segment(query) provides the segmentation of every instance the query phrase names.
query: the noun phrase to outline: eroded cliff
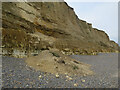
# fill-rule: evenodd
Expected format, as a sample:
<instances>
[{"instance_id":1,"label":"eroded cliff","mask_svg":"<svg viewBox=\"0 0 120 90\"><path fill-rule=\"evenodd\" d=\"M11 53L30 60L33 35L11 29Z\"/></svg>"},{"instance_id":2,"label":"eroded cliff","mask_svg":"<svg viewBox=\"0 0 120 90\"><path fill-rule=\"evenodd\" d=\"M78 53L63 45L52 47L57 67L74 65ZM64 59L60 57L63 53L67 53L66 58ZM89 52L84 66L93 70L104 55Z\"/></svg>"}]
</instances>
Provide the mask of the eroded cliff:
<instances>
[{"instance_id":1,"label":"eroded cliff","mask_svg":"<svg viewBox=\"0 0 120 90\"><path fill-rule=\"evenodd\" d=\"M5 2L3 3L2 4L2 35L3 47L4 53L8 53L10 54L15 53L18 51L20 51L27 55L27 54L32 52L37 53L41 51L42 50L48 50L54 48L56 48L64 54L69 54L67 55L74 54L93 54L99 52L114 52L118 50L118 44L113 41L110 40L108 35L103 31L92 27L92 24L88 23L85 21L79 19L75 13L73 8L69 7L66 2Z\"/></svg>"}]
</instances>

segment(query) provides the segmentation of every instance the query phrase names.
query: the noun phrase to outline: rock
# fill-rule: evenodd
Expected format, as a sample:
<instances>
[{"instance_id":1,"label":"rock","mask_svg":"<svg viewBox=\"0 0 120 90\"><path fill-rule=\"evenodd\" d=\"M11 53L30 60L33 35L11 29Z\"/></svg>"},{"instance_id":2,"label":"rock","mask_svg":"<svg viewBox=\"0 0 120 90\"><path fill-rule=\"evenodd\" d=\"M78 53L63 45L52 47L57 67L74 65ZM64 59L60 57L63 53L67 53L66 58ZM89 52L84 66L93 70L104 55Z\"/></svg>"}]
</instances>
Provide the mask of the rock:
<instances>
[{"instance_id":1,"label":"rock","mask_svg":"<svg viewBox=\"0 0 120 90\"><path fill-rule=\"evenodd\" d=\"M66 78L69 78L69 76L66 76Z\"/></svg>"},{"instance_id":2,"label":"rock","mask_svg":"<svg viewBox=\"0 0 120 90\"><path fill-rule=\"evenodd\" d=\"M47 80L46 83L49 83Z\"/></svg>"},{"instance_id":3,"label":"rock","mask_svg":"<svg viewBox=\"0 0 120 90\"><path fill-rule=\"evenodd\" d=\"M72 78L68 76L65 77L69 80L72 80Z\"/></svg>"},{"instance_id":4,"label":"rock","mask_svg":"<svg viewBox=\"0 0 120 90\"><path fill-rule=\"evenodd\" d=\"M65 54L65 52L63 51L60 52L63 54Z\"/></svg>"},{"instance_id":5,"label":"rock","mask_svg":"<svg viewBox=\"0 0 120 90\"><path fill-rule=\"evenodd\" d=\"M71 50L69 48L65 48L64 50L65 52L69 52Z\"/></svg>"},{"instance_id":6,"label":"rock","mask_svg":"<svg viewBox=\"0 0 120 90\"><path fill-rule=\"evenodd\" d=\"M56 48L64 51L60 51L64 54L70 55L79 54L80 48L85 49L87 50L83 52L83 56L85 54L89 54L88 49L94 46L95 51L96 50L101 49L98 51L102 50L104 52L112 48L114 50L112 51L118 50L118 44L113 41L110 40L108 35L103 31L92 27L92 24L87 23L87 22L82 20L77 17L73 9L70 8L68 4L64 2L60 2L54 3L55 2L49 3L44 3L40 2L36 3L30 2L21 3L11 2L13 3L8 2L6 3L2 3L3 8L2 6L4 12L2 16L2 25L3 23L2 30L3 34L2 35L3 42L6 42L1 46L12 49L13 48L20 49L25 48L27 51L32 52L31 50L34 50L35 48L39 50L49 50L49 47ZM39 8L43 10L42 11L37 9ZM71 50L75 48L75 50ZM63 17L66 16L67 18ZM65 11L70 11L68 12Z\"/></svg>"},{"instance_id":7,"label":"rock","mask_svg":"<svg viewBox=\"0 0 120 90\"><path fill-rule=\"evenodd\" d=\"M66 76L68 73L65 73Z\"/></svg>"},{"instance_id":8,"label":"rock","mask_svg":"<svg viewBox=\"0 0 120 90\"><path fill-rule=\"evenodd\" d=\"M29 85L26 85L27 88Z\"/></svg>"},{"instance_id":9,"label":"rock","mask_svg":"<svg viewBox=\"0 0 120 90\"><path fill-rule=\"evenodd\" d=\"M75 83L74 86L77 87L78 85L78 83Z\"/></svg>"},{"instance_id":10,"label":"rock","mask_svg":"<svg viewBox=\"0 0 120 90\"><path fill-rule=\"evenodd\" d=\"M40 66L40 64L37 64L37 66Z\"/></svg>"},{"instance_id":11,"label":"rock","mask_svg":"<svg viewBox=\"0 0 120 90\"><path fill-rule=\"evenodd\" d=\"M81 80L84 84L85 80L84 79Z\"/></svg>"},{"instance_id":12,"label":"rock","mask_svg":"<svg viewBox=\"0 0 120 90\"><path fill-rule=\"evenodd\" d=\"M43 77L41 76L40 74L39 78Z\"/></svg>"},{"instance_id":13,"label":"rock","mask_svg":"<svg viewBox=\"0 0 120 90\"><path fill-rule=\"evenodd\" d=\"M67 79L72 80L72 78L70 77Z\"/></svg>"},{"instance_id":14,"label":"rock","mask_svg":"<svg viewBox=\"0 0 120 90\"><path fill-rule=\"evenodd\" d=\"M56 74L56 78L59 78L59 76L60 75Z\"/></svg>"},{"instance_id":15,"label":"rock","mask_svg":"<svg viewBox=\"0 0 120 90\"><path fill-rule=\"evenodd\" d=\"M86 74L82 75L85 76L86 76Z\"/></svg>"}]
</instances>

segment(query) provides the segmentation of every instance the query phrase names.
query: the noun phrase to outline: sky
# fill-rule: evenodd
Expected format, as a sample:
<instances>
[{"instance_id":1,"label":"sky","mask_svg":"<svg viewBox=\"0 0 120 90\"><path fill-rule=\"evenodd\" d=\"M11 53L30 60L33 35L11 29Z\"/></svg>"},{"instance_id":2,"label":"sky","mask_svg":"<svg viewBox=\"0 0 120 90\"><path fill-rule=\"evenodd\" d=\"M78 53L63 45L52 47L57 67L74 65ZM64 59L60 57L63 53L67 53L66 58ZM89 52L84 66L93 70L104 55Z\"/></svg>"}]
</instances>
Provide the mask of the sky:
<instances>
[{"instance_id":1,"label":"sky","mask_svg":"<svg viewBox=\"0 0 120 90\"><path fill-rule=\"evenodd\" d=\"M88 22L88 23L92 23L92 26L95 28L97 28L106 32L109 36L111 40L113 40L118 43L118 2L69 2L65 0L68 4L68 5L72 7L79 18Z\"/></svg>"}]
</instances>

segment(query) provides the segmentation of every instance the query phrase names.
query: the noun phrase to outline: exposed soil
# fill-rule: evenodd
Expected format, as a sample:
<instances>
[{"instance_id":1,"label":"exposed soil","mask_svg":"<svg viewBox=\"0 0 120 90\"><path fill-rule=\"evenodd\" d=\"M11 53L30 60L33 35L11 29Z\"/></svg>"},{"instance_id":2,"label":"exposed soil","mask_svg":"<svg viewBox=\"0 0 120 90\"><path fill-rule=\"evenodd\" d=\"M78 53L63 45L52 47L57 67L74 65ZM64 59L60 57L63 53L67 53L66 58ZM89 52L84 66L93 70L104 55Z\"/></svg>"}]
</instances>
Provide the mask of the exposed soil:
<instances>
[{"instance_id":1,"label":"exposed soil","mask_svg":"<svg viewBox=\"0 0 120 90\"><path fill-rule=\"evenodd\" d=\"M45 50L43 51L37 56L32 56L26 59L26 62L27 64L35 69L42 71L51 73L56 74L66 74L66 73L70 75L75 75L73 74L80 75L92 75L93 73L90 69L90 65L77 61L76 60L69 57L60 53L56 50L52 50L48 51L49 50Z\"/></svg>"}]
</instances>

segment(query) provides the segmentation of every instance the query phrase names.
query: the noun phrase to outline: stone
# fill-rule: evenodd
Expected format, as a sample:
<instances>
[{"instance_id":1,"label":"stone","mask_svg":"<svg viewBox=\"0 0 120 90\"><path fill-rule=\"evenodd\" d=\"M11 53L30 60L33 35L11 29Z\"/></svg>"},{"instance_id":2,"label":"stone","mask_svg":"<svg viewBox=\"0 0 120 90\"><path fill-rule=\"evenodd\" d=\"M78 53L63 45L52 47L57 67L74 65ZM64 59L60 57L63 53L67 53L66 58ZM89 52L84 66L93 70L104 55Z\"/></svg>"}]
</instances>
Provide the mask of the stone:
<instances>
[{"instance_id":1,"label":"stone","mask_svg":"<svg viewBox=\"0 0 120 90\"><path fill-rule=\"evenodd\" d=\"M78 83L75 83L74 86L77 87L78 85Z\"/></svg>"},{"instance_id":2,"label":"stone","mask_svg":"<svg viewBox=\"0 0 120 90\"><path fill-rule=\"evenodd\" d=\"M85 80L84 79L81 80L84 84Z\"/></svg>"},{"instance_id":3,"label":"stone","mask_svg":"<svg viewBox=\"0 0 120 90\"><path fill-rule=\"evenodd\" d=\"M41 76L40 74L39 78L43 77Z\"/></svg>"},{"instance_id":4,"label":"stone","mask_svg":"<svg viewBox=\"0 0 120 90\"><path fill-rule=\"evenodd\" d=\"M65 52L63 51L60 52L63 54L65 54Z\"/></svg>"},{"instance_id":5,"label":"stone","mask_svg":"<svg viewBox=\"0 0 120 90\"><path fill-rule=\"evenodd\" d=\"M59 78L59 76L60 75L56 74L56 78Z\"/></svg>"},{"instance_id":6,"label":"stone","mask_svg":"<svg viewBox=\"0 0 120 90\"><path fill-rule=\"evenodd\" d=\"M86 76L86 74L82 75L85 76Z\"/></svg>"},{"instance_id":7,"label":"stone","mask_svg":"<svg viewBox=\"0 0 120 90\"><path fill-rule=\"evenodd\" d=\"M68 73L65 73L66 76Z\"/></svg>"},{"instance_id":8,"label":"stone","mask_svg":"<svg viewBox=\"0 0 120 90\"><path fill-rule=\"evenodd\" d=\"M66 78L69 78L69 76L66 76Z\"/></svg>"},{"instance_id":9,"label":"stone","mask_svg":"<svg viewBox=\"0 0 120 90\"><path fill-rule=\"evenodd\" d=\"M72 78L70 77L67 79L72 80Z\"/></svg>"},{"instance_id":10,"label":"stone","mask_svg":"<svg viewBox=\"0 0 120 90\"><path fill-rule=\"evenodd\" d=\"M64 51L67 52L71 50L69 48L65 48Z\"/></svg>"},{"instance_id":11,"label":"stone","mask_svg":"<svg viewBox=\"0 0 120 90\"><path fill-rule=\"evenodd\" d=\"M40 64L37 64L37 66L40 66Z\"/></svg>"}]
</instances>

